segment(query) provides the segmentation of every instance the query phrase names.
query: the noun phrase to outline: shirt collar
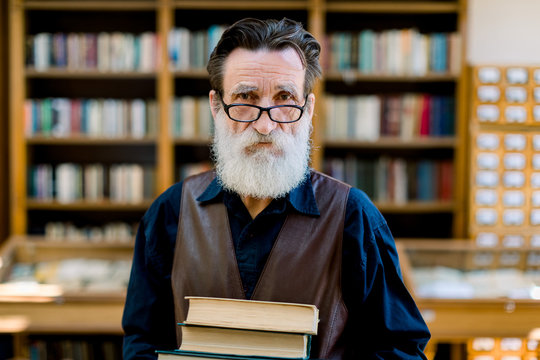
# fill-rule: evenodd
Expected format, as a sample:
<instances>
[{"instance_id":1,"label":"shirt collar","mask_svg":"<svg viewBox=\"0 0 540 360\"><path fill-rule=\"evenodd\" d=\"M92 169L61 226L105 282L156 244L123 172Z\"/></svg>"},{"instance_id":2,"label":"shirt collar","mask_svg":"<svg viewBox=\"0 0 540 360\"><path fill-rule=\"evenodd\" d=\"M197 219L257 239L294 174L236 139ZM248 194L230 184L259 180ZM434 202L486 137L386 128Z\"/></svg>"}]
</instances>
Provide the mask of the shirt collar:
<instances>
[{"instance_id":1,"label":"shirt collar","mask_svg":"<svg viewBox=\"0 0 540 360\"><path fill-rule=\"evenodd\" d=\"M319 216L320 214L315 198L315 195L309 175L301 184L292 190L286 196L288 203L297 211L306 215ZM196 200L202 203L209 203L219 201L222 197L222 193L225 191L216 176L203 192Z\"/></svg>"}]
</instances>

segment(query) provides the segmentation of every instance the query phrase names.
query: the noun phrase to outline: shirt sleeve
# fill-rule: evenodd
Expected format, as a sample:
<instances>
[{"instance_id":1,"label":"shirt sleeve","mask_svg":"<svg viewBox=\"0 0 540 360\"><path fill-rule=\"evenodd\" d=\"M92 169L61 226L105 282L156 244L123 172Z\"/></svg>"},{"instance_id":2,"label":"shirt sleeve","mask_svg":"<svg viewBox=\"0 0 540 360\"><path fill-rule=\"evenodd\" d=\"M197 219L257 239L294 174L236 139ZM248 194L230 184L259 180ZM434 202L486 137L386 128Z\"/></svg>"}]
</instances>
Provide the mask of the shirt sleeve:
<instances>
[{"instance_id":1,"label":"shirt sleeve","mask_svg":"<svg viewBox=\"0 0 540 360\"><path fill-rule=\"evenodd\" d=\"M170 282L174 250L176 240L181 192L181 183L171 187L156 199L142 218L136 237L132 267L122 321L124 333L123 359L127 360L136 359L156 359L155 350L160 349L170 350L176 348L176 329L173 298Z\"/></svg>"},{"instance_id":2,"label":"shirt sleeve","mask_svg":"<svg viewBox=\"0 0 540 360\"><path fill-rule=\"evenodd\" d=\"M352 188L347 204L343 244L343 269L342 284L344 300L349 313L349 319L346 330L347 354L346 358L371 359L425 359L423 351L430 337L429 331L414 301L403 283L398 257L393 237L383 217L362 191Z\"/></svg>"}]
</instances>

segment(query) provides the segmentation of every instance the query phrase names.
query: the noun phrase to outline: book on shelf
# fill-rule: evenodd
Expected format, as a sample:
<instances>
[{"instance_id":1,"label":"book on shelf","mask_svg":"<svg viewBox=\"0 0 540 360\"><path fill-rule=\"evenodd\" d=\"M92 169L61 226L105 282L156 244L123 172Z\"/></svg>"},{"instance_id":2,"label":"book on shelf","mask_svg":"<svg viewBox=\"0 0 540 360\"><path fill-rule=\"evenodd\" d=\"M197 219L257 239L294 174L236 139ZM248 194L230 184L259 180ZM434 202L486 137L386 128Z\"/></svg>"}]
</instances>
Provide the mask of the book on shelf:
<instances>
[{"instance_id":1,"label":"book on shelf","mask_svg":"<svg viewBox=\"0 0 540 360\"><path fill-rule=\"evenodd\" d=\"M460 61L460 36L457 32L424 34L413 28L407 29L392 29L381 31L366 29L356 33L352 32L335 32L327 36L328 40L324 43L328 54L323 62L328 69L339 71L358 71L363 74L370 74L402 76L423 76L433 73L455 74L459 73Z\"/></svg>"},{"instance_id":2,"label":"book on shelf","mask_svg":"<svg viewBox=\"0 0 540 360\"><path fill-rule=\"evenodd\" d=\"M159 49L161 45L159 37L154 33L147 31L140 34L114 32L110 33L105 32L93 33L49 33L45 32L28 35L26 42L27 55L25 65L38 71L46 71L51 69L76 70L108 72L136 71L145 72L154 71L160 64Z\"/></svg>"},{"instance_id":3,"label":"book on shelf","mask_svg":"<svg viewBox=\"0 0 540 360\"><path fill-rule=\"evenodd\" d=\"M318 309L315 305L280 302L260 301L220 298L188 296L189 310L184 323L190 325L203 325L217 327L225 327L239 329L285 332L316 335L318 324Z\"/></svg>"},{"instance_id":4,"label":"book on shelf","mask_svg":"<svg viewBox=\"0 0 540 360\"><path fill-rule=\"evenodd\" d=\"M304 359L309 357L311 335L298 333L288 333L273 331L264 331L245 329L238 329L192 325L180 324L182 333L182 342L179 350L211 353L220 354L230 354L248 356L262 356L280 358L299 358Z\"/></svg>"}]
</instances>

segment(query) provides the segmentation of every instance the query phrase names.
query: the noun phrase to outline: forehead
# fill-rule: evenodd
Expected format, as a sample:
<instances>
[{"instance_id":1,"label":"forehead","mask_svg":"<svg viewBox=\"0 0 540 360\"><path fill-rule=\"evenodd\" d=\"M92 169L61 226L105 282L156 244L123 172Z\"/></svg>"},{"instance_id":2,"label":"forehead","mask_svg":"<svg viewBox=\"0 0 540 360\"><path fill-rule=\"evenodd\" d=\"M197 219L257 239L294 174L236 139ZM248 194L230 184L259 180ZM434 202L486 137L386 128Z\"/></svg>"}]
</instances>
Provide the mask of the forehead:
<instances>
[{"instance_id":1,"label":"forehead","mask_svg":"<svg viewBox=\"0 0 540 360\"><path fill-rule=\"evenodd\" d=\"M225 92L231 91L240 86L244 86L252 87L260 91L273 90L285 86L291 86L295 87L297 91L301 91L303 87L305 72L301 59L294 49L288 48L281 50L268 50L264 49L254 50L249 50L241 48L237 48L230 53L225 62L223 84Z\"/></svg>"}]
</instances>

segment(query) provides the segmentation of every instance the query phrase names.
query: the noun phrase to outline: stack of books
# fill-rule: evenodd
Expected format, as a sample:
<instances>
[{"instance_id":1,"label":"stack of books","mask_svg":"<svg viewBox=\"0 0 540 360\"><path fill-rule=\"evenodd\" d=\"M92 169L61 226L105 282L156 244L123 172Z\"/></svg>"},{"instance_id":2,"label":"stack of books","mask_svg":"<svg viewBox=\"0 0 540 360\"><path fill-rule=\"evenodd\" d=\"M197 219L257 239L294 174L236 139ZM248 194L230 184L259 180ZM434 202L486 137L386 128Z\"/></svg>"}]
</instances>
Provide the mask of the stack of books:
<instances>
[{"instance_id":1,"label":"stack of books","mask_svg":"<svg viewBox=\"0 0 540 360\"><path fill-rule=\"evenodd\" d=\"M235 359L239 360L256 359L309 359L311 344L311 336L317 334L318 320L318 309L314 305L290 303L217 298L201 297L186 297L189 305L186 320L180 324L182 333L182 342L179 349L168 351L158 351L158 360L201 359Z\"/></svg>"}]
</instances>

